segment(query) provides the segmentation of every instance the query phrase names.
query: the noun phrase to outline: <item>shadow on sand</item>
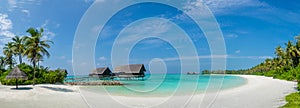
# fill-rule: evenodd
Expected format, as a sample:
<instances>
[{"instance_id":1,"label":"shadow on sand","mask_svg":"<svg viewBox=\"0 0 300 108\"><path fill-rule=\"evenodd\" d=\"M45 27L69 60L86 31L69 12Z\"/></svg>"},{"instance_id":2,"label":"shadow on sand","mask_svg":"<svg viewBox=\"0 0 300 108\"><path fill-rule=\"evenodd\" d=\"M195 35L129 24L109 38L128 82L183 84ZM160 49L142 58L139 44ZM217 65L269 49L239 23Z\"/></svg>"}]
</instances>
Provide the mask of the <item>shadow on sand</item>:
<instances>
[{"instance_id":1,"label":"shadow on sand","mask_svg":"<svg viewBox=\"0 0 300 108\"><path fill-rule=\"evenodd\" d=\"M58 88L45 86L40 86L43 88L44 88L55 91L64 92L74 92L74 91L69 89L63 88Z\"/></svg>"},{"instance_id":2,"label":"shadow on sand","mask_svg":"<svg viewBox=\"0 0 300 108\"><path fill-rule=\"evenodd\" d=\"M11 90L30 90L34 88L31 87L21 87L17 88L11 88Z\"/></svg>"}]
</instances>

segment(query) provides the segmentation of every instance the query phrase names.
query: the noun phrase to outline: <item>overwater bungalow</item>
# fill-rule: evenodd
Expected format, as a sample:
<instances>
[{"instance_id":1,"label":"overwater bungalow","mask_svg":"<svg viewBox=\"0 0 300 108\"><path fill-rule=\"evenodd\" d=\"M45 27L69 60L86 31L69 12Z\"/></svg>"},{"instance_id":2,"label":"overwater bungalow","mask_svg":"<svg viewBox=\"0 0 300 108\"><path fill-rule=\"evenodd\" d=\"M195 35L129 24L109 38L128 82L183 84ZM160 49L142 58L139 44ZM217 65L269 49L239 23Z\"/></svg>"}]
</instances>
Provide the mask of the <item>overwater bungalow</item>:
<instances>
[{"instance_id":1,"label":"overwater bungalow","mask_svg":"<svg viewBox=\"0 0 300 108\"><path fill-rule=\"evenodd\" d=\"M118 66L114 68L113 72L116 76L120 78L124 78L129 80L130 79L140 79L141 77L142 81L145 76L145 72L146 70L143 64L132 64L128 65Z\"/></svg>"},{"instance_id":2,"label":"overwater bungalow","mask_svg":"<svg viewBox=\"0 0 300 108\"><path fill-rule=\"evenodd\" d=\"M91 77L97 77L101 78L110 77L113 75L111 70L107 67L103 67L105 68L97 68L92 71L89 75Z\"/></svg>"}]
</instances>

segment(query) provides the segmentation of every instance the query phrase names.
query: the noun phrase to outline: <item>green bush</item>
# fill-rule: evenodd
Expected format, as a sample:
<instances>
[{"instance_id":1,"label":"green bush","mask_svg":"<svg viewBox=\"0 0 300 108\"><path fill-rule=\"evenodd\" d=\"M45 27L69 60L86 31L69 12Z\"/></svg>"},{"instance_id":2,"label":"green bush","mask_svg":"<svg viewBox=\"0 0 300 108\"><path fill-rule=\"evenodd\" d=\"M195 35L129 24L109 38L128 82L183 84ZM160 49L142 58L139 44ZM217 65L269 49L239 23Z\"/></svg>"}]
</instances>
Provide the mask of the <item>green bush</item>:
<instances>
[{"instance_id":1,"label":"green bush","mask_svg":"<svg viewBox=\"0 0 300 108\"><path fill-rule=\"evenodd\" d=\"M299 108L300 106L300 94L298 91L297 93L293 93L288 95L287 97L286 95L286 100L288 103L281 107L284 108Z\"/></svg>"},{"instance_id":2,"label":"green bush","mask_svg":"<svg viewBox=\"0 0 300 108\"><path fill-rule=\"evenodd\" d=\"M300 79L300 66L296 66L298 67L292 68L285 67L275 70L271 70L267 72L260 72L254 73L257 75L261 74L262 73L263 73L264 76L271 77L278 79L286 80L291 81L298 81L296 80Z\"/></svg>"},{"instance_id":3,"label":"green bush","mask_svg":"<svg viewBox=\"0 0 300 108\"><path fill-rule=\"evenodd\" d=\"M276 70L272 70L270 71L262 73L265 75L263 76L272 77L276 77L277 73L276 75L277 71Z\"/></svg>"},{"instance_id":4,"label":"green bush","mask_svg":"<svg viewBox=\"0 0 300 108\"><path fill-rule=\"evenodd\" d=\"M64 80L67 75L68 74L60 69L57 69L57 70L46 72L43 77L46 83L47 82L53 84L59 82L59 83L63 83Z\"/></svg>"},{"instance_id":5,"label":"green bush","mask_svg":"<svg viewBox=\"0 0 300 108\"><path fill-rule=\"evenodd\" d=\"M262 72L253 72L252 75L256 75L263 76L265 74Z\"/></svg>"}]
</instances>

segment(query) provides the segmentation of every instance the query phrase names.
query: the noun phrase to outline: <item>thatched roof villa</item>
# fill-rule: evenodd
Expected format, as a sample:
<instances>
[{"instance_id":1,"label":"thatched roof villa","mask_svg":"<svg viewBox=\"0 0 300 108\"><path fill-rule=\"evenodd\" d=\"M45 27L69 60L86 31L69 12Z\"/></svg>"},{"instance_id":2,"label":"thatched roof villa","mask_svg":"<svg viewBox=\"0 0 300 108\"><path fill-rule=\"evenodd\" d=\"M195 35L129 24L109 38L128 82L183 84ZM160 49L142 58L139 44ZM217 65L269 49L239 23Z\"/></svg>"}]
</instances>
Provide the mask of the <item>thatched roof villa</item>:
<instances>
[{"instance_id":1,"label":"thatched roof villa","mask_svg":"<svg viewBox=\"0 0 300 108\"><path fill-rule=\"evenodd\" d=\"M103 67L105 68L97 68L92 71L89 75L91 77L108 77L112 76L112 71L107 67Z\"/></svg>"},{"instance_id":2,"label":"thatched roof villa","mask_svg":"<svg viewBox=\"0 0 300 108\"><path fill-rule=\"evenodd\" d=\"M117 77L122 78L132 79L133 78L143 78L145 76L145 72L146 70L143 64L129 64L131 65L126 65L118 66L114 68L113 72Z\"/></svg>"}]
</instances>

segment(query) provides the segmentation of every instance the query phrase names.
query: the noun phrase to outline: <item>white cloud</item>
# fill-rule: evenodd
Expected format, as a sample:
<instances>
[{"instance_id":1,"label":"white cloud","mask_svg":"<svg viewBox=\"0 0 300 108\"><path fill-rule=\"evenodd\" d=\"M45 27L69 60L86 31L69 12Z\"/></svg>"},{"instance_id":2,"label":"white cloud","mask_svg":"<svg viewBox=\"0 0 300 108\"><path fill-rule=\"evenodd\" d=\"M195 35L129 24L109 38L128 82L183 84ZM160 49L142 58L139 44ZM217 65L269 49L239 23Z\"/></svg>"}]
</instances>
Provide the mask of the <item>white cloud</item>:
<instances>
[{"instance_id":1,"label":"white cloud","mask_svg":"<svg viewBox=\"0 0 300 108\"><path fill-rule=\"evenodd\" d=\"M104 2L106 0L84 0L85 3L89 3L100 2Z\"/></svg>"},{"instance_id":2,"label":"white cloud","mask_svg":"<svg viewBox=\"0 0 300 108\"><path fill-rule=\"evenodd\" d=\"M129 26L121 33L123 34L119 41L117 42L120 44L128 43L137 41L141 36L146 36L144 35L151 36L157 36L161 34L166 33L171 27L171 25L165 21L164 20L160 20L154 19L156 20L152 20L142 21L137 23L133 26Z\"/></svg>"},{"instance_id":3,"label":"white cloud","mask_svg":"<svg viewBox=\"0 0 300 108\"><path fill-rule=\"evenodd\" d=\"M17 7L17 3L16 0L8 0L8 4L10 8L16 8Z\"/></svg>"},{"instance_id":4,"label":"white cloud","mask_svg":"<svg viewBox=\"0 0 300 108\"><path fill-rule=\"evenodd\" d=\"M102 25L97 25L92 28L92 32L96 32L96 33L100 31L100 29L104 26Z\"/></svg>"},{"instance_id":5,"label":"white cloud","mask_svg":"<svg viewBox=\"0 0 300 108\"><path fill-rule=\"evenodd\" d=\"M8 20L8 15L6 14L1 14L0 12L0 30L3 30L1 31L6 30L12 29L12 22L9 18Z\"/></svg>"},{"instance_id":6,"label":"white cloud","mask_svg":"<svg viewBox=\"0 0 300 108\"><path fill-rule=\"evenodd\" d=\"M169 30L171 25L165 21L164 20L160 20L154 19L156 20L149 20L145 22L141 23L138 23L137 22L138 26L134 26L126 28L127 29L126 33L137 34L144 34L146 33L150 35L155 35L163 33Z\"/></svg>"},{"instance_id":7,"label":"white cloud","mask_svg":"<svg viewBox=\"0 0 300 108\"><path fill-rule=\"evenodd\" d=\"M261 2L257 0L197 0L197 3L200 3L208 6L212 12L213 11L215 13L226 13L232 10L233 9L235 9L241 7L259 7L266 6L268 5L263 2Z\"/></svg>"},{"instance_id":8,"label":"white cloud","mask_svg":"<svg viewBox=\"0 0 300 108\"><path fill-rule=\"evenodd\" d=\"M236 50L235 53L237 53L237 54L241 52L240 50Z\"/></svg>"},{"instance_id":9,"label":"white cloud","mask_svg":"<svg viewBox=\"0 0 300 108\"><path fill-rule=\"evenodd\" d=\"M269 5L268 3L258 0L195 0L197 1L189 2L187 3L186 7L189 13L200 14L200 12L194 10L195 6L205 5L216 15L221 15L232 14L242 16L248 16L264 20L268 22L273 23L279 22L286 23L282 21L284 21L292 23L300 24L299 20L300 14L292 11L279 8L275 6ZM249 9L247 10L242 10L244 9Z\"/></svg>"},{"instance_id":10,"label":"white cloud","mask_svg":"<svg viewBox=\"0 0 300 108\"><path fill-rule=\"evenodd\" d=\"M231 38L237 38L239 36L236 34L229 34L227 35L226 36L226 37Z\"/></svg>"},{"instance_id":11,"label":"white cloud","mask_svg":"<svg viewBox=\"0 0 300 108\"><path fill-rule=\"evenodd\" d=\"M107 59L106 57L102 56L103 57L99 57L99 60L104 61Z\"/></svg>"},{"instance_id":12,"label":"white cloud","mask_svg":"<svg viewBox=\"0 0 300 108\"><path fill-rule=\"evenodd\" d=\"M50 20L45 20L43 24L42 23L41 27L46 27L48 25L49 21Z\"/></svg>"},{"instance_id":13,"label":"white cloud","mask_svg":"<svg viewBox=\"0 0 300 108\"><path fill-rule=\"evenodd\" d=\"M44 28L44 39L50 40L56 36L56 34L50 31L46 28Z\"/></svg>"},{"instance_id":14,"label":"white cloud","mask_svg":"<svg viewBox=\"0 0 300 108\"><path fill-rule=\"evenodd\" d=\"M172 61L181 60L186 59L184 60L197 59L203 58L201 59L206 58L227 58L228 55L205 55L203 56L197 56L183 57L179 58L177 57L165 58L162 60L168 61Z\"/></svg>"},{"instance_id":15,"label":"white cloud","mask_svg":"<svg viewBox=\"0 0 300 108\"><path fill-rule=\"evenodd\" d=\"M8 0L8 5L7 9L10 11L12 11L16 9L23 9L26 4L26 6L29 5L39 5L40 4L42 0Z\"/></svg>"},{"instance_id":16,"label":"white cloud","mask_svg":"<svg viewBox=\"0 0 300 108\"><path fill-rule=\"evenodd\" d=\"M271 56L259 56L259 59L270 59L274 57Z\"/></svg>"},{"instance_id":17,"label":"white cloud","mask_svg":"<svg viewBox=\"0 0 300 108\"><path fill-rule=\"evenodd\" d=\"M95 64L98 66L100 66L100 63Z\"/></svg>"},{"instance_id":18,"label":"white cloud","mask_svg":"<svg viewBox=\"0 0 300 108\"><path fill-rule=\"evenodd\" d=\"M235 59L260 59L273 58L272 56L229 56L226 58Z\"/></svg>"},{"instance_id":19,"label":"white cloud","mask_svg":"<svg viewBox=\"0 0 300 108\"><path fill-rule=\"evenodd\" d=\"M223 55L206 55L202 56L197 56L183 57L179 58L177 57L165 58L162 60L169 61L184 60L199 59L210 59L215 58L215 59L219 58L232 59L263 59L272 58L272 56L239 56Z\"/></svg>"},{"instance_id":20,"label":"white cloud","mask_svg":"<svg viewBox=\"0 0 300 108\"><path fill-rule=\"evenodd\" d=\"M13 27L13 22L9 19L7 14L4 14L0 13L0 52L2 52L2 48L4 47L4 43L5 44L11 40L11 38L15 36L15 34L11 32L11 30Z\"/></svg>"},{"instance_id":21,"label":"white cloud","mask_svg":"<svg viewBox=\"0 0 300 108\"><path fill-rule=\"evenodd\" d=\"M4 36L8 38L11 38L15 36L15 34L9 31L1 31L0 34L0 36Z\"/></svg>"},{"instance_id":22,"label":"white cloud","mask_svg":"<svg viewBox=\"0 0 300 108\"><path fill-rule=\"evenodd\" d=\"M7 14L1 14L0 12L0 44L5 44L10 40L12 40L10 39L16 35L10 31L13 27L13 24L11 20L9 19Z\"/></svg>"},{"instance_id":23,"label":"white cloud","mask_svg":"<svg viewBox=\"0 0 300 108\"><path fill-rule=\"evenodd\" d=\"M21 12L25 13L29 18L30 16L30 11L25 9L21 10Z\"/></svg>"},{"instance_id":24,"label":"white cloud","mask_svg":"<svg viewBox=\"0 0 300 108\"><path fill-rule=\"evenodd\" d=\"M48 29L50 27L48 27L50 20L45 20L45 21L41 26L44 30L43 36L44 35L43 39L45 39L50 40L56 36L56 34ZM57 25L56 23L55 28Z\"/></svg>"}]
</instances>

